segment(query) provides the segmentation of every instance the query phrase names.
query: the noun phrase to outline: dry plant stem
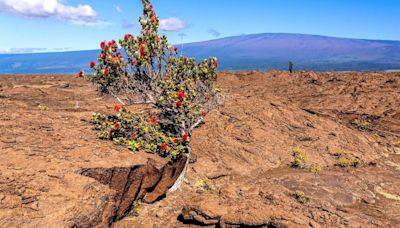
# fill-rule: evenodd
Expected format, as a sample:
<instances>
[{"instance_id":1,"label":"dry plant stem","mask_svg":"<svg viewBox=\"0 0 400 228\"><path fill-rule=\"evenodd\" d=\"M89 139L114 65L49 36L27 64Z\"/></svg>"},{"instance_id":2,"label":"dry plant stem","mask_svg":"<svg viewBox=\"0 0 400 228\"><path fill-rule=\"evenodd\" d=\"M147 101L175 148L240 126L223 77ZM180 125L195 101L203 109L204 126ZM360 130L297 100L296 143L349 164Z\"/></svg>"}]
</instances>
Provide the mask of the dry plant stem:
<instances>
[{"instance_id":1,"label":"dry plant stem","mask_svg":"<svg viewBox=\"0 0 400 228\"><path fill-rule=\"evenodd\" d=\"M188 153L183 155L188 157L187 158L185 165L185 166L182 172L178 178L175 183L168 191L169 192L174 192L180 189L181 186L185 178L186 174L190 159L190 148L189 146L187 147ZM203 122L203 118L200 118L195 124L190 127L190 133L191 133L193 129L197 127L197 126Z\"/></svg>"},{"instance_id":2,"label":"dry plant stem","mask_svg":"<svg viewBox=\"0 0 400 228\"><path fill-rule=\"evenodd\" d=\"M175 184L168 190L169 194L170 192L174 192L180 189L183 182L185 178L186 174L190 159L190 147L187 147L188 152L189 153L185 154L182 155L187 157L187 159L184 168L179 176L175 182Z\"/></svg>"},{"instance_id":3,"label":"dry plant stem","mask_svg":"<svg viewBox=\"0 0 400 228\"><path fill-rule=\"evenodd\" d=\"M115 99L123 105L125 105L125 103L117 96L113 93L110 93Z\"/></svg>"}]
</instances>

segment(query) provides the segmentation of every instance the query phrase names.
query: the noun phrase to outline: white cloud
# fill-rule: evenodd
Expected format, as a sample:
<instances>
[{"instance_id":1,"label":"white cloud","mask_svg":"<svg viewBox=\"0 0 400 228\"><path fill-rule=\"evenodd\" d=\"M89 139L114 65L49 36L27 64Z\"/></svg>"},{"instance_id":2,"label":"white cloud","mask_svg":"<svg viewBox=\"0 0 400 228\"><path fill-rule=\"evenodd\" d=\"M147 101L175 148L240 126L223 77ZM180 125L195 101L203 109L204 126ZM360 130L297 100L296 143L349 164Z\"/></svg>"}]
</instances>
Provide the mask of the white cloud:
<instances>
[{"instance_id":1,"label":"white cloud","mask_svg":"<svg viewBox=\"0 0 400 228\"><path fill-rule=\"evenodd\" d=\"M19 53L30 53L41 52L47 50L46 48L0 48L0 54L4 54Z\"/></svg>"},{"instance_id":2,"label":"white cloud","mask_svg":"<svg viewBox=\"0 0 400 228\"><path fill-rule=\"evenodd\" d=\"M17 15L32 17L37 17L46 18L53 17L62 20L81 25L102 25L106 23L98 20L96 11L89 5L84 5L72 6L66 5L60 2L62 0L0 0L0 11L11 13Z\"/></svg>"},{"instance_id":3,"label":"white cloud","mask_svg":"<svg viewBox=\"0 0 400 228\"><path fill-rule=\"evenodd\" d=\"M175 32L180 31L190 26L184 21L178 18L170 18L168 19L164 19L160 20L160 30L165 31L170 31Z\"/></svg>"},{"instance_id":4,"label":"white cloud","mask_svg":"<svg viewBox=\"0 0 400 228\"><path fill-rule=\"evenodd\" d=\"M0 54L11 54L30 53L40 53L44 52L65 51L70 50L70 48L0 48Z\"/></svg>"},{"instance_id":5,"label":"white cloud","mask_svg":"<svg viewBox=\"0 0 400 228\"><path fill-rule=\"evenodd\" d=\"M122 11L121 7L118 5L116 5L115 8L118 13L121 13Z\"/></svg>"}]
</instances>

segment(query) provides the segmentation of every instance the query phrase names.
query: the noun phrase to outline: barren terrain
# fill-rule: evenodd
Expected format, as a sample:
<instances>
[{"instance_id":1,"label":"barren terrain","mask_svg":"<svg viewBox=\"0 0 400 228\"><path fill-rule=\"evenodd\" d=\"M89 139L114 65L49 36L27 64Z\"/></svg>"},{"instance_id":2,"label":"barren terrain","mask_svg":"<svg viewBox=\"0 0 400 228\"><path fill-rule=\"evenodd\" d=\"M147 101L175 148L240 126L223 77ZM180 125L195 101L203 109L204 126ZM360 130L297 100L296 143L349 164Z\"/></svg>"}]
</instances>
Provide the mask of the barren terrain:
<instances>
[{"instance_id":1,"label":"barren terrain","mask_svg":"<svg viewBox=\"0 0 400 228\"><path fill-rule=\"evenodd\" d=\"M91 226L138 227L194 227L198 226L223 227L253 226L258 227L400 227L400 73L329 73L301 72L293 74L277 71L265 72L221 72L218 82L225 105L206 116L206 125L195 131L191 144L192 155L186 179L180 190L164 196L167 188L171 185L182 165L173 165L155 155L131 152L110 142L98 141L89 121L92 112L112 112L113 99L97 98L95 91L82 80L69 76L0 76L0 208L0 227L87 227ZM291 168L292 153L297 146L308 156L303 168ZM310 166L322 169L310 171ZM143 203L135 203L139 197Z\"/></svg>"}]
</instances>

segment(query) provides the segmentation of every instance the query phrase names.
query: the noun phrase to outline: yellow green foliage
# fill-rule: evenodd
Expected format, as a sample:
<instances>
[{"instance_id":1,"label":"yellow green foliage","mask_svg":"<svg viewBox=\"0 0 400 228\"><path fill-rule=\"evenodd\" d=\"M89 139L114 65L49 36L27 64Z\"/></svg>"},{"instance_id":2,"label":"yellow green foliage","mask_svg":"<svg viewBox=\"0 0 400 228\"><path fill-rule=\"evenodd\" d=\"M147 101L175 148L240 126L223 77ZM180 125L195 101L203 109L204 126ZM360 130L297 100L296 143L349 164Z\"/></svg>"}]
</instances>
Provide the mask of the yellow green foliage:
<instances>
[{"instance_id":1,"label":"yellow green foliage","mask_svg":"<svg viewBox=\"0 0 400 228\"><path fill-rule=\"evenodd\" d=\"M40 105L37 106L38 110L41 111L47 111L48 109L49 108L45 105L40 104Z\"/></svg>"},{"instance_id":2,"label":"yellow green foliage","mask_svg":"<svg viewBox=\"0 0 400 228\"><path fill-rule=\"evenodd\" d=\"M141 205L141 201L139 200L137 200L133 202L132 207L131 214L134 216L139 216L139 215L142 210Z\"/></svg>"},{"instance_id":3,"label":"yellow green foliage","mask_svg":"<svg viewBox=\"0 0 400 228\"><path fill-rule=\"evenodd\" d=\"M201 179L196 182L195 187L204 189L205 190L212 190L214 186L214 182L208 179Z\"/></svg>"},{"instance_id":4,"label":"yellow green foliage","mask_svg":"<svg viewBox=\"0 0 400 228\"><path fill-rule=\"evenodd\" d=\"M337 160L336 165L342 167L357 167L360 163L360 161L347 151L343 149L339 149L335 151L334 156L337 156Z\"/></svg>"},{"instance_id":5,"label":"yellow green foliage","mask_svg":"<svg viewBox=\"0 0 400 228\"><path fill-rule=\"evenodd\" d=\"M291 165L293 166L291 167L301 168L305 167L307 159L307 156L305 152L298 146L299 147L294 148L292 154L293 159Z\"/></svg>"},{"instance_id":6,"label":"yellow green foliage","mask_svg":"<svg viewBox=\"0 0 400 228\"><path fill-rule=\"evenodd\" d=\"M346 156L343 156L338 159L336 164L341 167L357 167L359 164L359 160L357 159Z\"/></svg>"},{"instance_id":7,"label":"yellow green foliage","mask_svg":"<svg viewBox=\"0 0 400 228\"><path fill-rule=\"evenodd\" d=\"M309 171L316 174L321 172L322 171L322 167L320 165L316 164L312 164L309 168Z\"/></svg>"},{"instance_id":8,"label":"yellow green foliage","mask_svg":"<svg viewBox=\"0 0 400 228\"><path fill-rule=\"evenodd\" d=\"M371 123L368 121L366 120L356 119L351 123L354 125L359 129L365 131L371 131L372 129Z\"/></svg>"},{"instance_id":9,"label":"yellow green foliage","mask_svg":"<svg viewBox=\"0 0 400 228\"><path fill-rule=\"evenodd\" d=\"M306 195L303 191L296 191L294 194L294 195L296 199L299 203L304 204L308 203L310 200L311 199L307 196Z\"/></svg>"}]
</instances>

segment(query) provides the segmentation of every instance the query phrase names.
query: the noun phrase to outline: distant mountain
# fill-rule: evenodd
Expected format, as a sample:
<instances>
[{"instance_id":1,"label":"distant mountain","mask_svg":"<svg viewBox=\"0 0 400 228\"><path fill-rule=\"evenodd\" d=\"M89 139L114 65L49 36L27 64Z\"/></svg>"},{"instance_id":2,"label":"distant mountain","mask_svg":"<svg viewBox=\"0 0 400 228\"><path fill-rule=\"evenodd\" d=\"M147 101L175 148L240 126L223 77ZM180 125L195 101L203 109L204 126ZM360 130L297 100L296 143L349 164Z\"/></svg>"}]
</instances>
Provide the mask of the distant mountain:
<instances>
[{"instance_id":1,"label":"distant mountain","mask_svg":"<svg viewBox=\"0 0 400 228\"><path fill-rule=\"evenodd\" d=\"M197 58L204 58L210 56L218 57L221 70L265 69L286 69L289 61L293 62L296 70L345 71L349 70L362 71L376 71L392 69L400 69L400 41L391 41L356 39L338 38L322 36L297 34L275 34L267 33L265 34L244 35L201 42L178 45L176 46L187 56L193 56ZM82 69L87 69L88 62L98 56L99 50L51 53L23 54L0 54L0 74L29 73L74 73Z\"/></svg>"}]
</instances>

